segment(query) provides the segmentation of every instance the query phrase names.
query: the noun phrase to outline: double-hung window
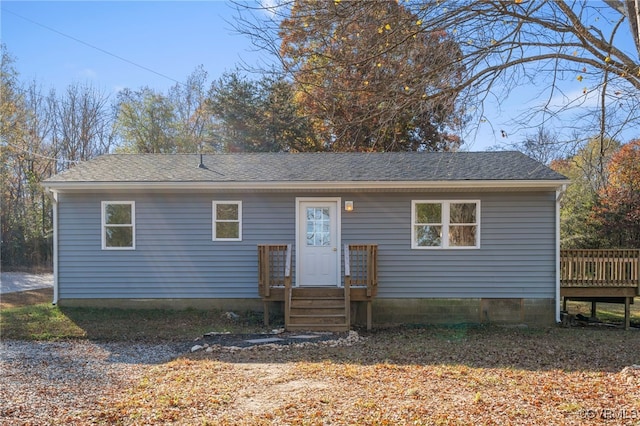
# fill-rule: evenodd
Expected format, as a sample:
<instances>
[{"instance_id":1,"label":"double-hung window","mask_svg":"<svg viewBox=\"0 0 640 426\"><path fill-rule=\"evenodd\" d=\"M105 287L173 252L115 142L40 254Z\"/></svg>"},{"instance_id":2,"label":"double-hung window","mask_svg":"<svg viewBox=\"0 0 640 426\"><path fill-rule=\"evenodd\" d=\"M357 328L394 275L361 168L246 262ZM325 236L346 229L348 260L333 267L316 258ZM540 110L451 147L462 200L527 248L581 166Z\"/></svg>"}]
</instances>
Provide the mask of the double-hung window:
<instances>
[{"instance_id":1,"label":"double-hung window","mask_svg":"<svg viewBox=\"0 0 640 426\"><path fill-rule=\"evenodd\" d=\"M213 232L212 239L215 241L242 241L242 201L213 201Z\"/></svg>"},{"instance_id":2,"label":"double-hung window","mask_svg":"<svg viewBox=\"0 0 640 426\"><path fill-rule=\"evenodd\" d=\"M135 202L131 201L102 201L102 250L131 250L135 249Z\"/></svg>"},{"instance_id":3,"label":"double-hung window","mask_svg":"<svg viewBox=\"0 0 640 426\"><path fill-rule=\"evenodd\" d=\"M445 249L480 248L480 201L419 201L413 200L412 205L412 249Z\"/></svg>"}]
</instances>

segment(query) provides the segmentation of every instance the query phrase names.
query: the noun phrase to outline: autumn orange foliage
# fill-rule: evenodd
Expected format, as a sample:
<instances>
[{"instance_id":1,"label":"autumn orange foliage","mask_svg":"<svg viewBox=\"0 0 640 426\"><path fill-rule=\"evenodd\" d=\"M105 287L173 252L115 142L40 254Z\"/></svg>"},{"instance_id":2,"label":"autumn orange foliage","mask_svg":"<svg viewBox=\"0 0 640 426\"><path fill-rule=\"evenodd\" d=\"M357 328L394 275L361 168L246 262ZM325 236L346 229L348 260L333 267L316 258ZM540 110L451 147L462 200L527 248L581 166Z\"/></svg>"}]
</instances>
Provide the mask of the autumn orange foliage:
<instances>
[{"instance_id":1,"label":"autumn orange foliage","mask_svg":"<svg viewBox=\"0 0 640 426\"><path fill-rule=\"evenodd\" d=\"M453 65L460 54L459 47L444 30L426 30L421 19L403 5L393 1L343 2L298 0L293 3L289 17L280 24L281 52L285 68L293 77L297 90L296 99L308 116L313 119L316 132L326 141L330 150L349 151L448 150L456 149L461 141L449 130L458 124L461 115L455 102L457 93L454 89L461 75L459 66Z\"/></svg>"},{"instance_id":2,"label":"autumn orange foliage","mask_svg":"<svg viewBox=\"0 0 640 426\"><path fill-rule=\"evenodd\" d=\"M600 198L599 203L593 210L602 227L602 232L611 246L630 248L640 248L640 138L622 146L620 150L614 154L608 164L608 181L606 186L602 188L599 194Z\"/></svg>"}]
</instances>

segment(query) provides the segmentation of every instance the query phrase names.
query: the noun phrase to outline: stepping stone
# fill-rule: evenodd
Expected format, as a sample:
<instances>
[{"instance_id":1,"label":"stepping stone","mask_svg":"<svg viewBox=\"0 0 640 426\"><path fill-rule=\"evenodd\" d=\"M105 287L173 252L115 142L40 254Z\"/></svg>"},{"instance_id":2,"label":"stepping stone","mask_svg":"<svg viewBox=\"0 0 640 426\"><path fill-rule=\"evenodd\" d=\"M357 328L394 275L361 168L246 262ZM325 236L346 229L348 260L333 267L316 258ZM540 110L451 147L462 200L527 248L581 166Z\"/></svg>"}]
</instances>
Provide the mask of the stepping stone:
<instances>
[{"instance_id":1,"label":"stepping stone","mask_svg":"<svg viewBox=\"0 0 640 426\"><path fill-rule=\"evenodd\" d=\"M247 342L253 344L273 343L283 341L283 339L272 337L270 338L264 338L254 339L244 340Z\"/></svg>"},{"instance_id":2,"label":"stepping stone","mask_svg":"<svg viewBox=\"0 0 640 426\"><path fill-rule=\"evenodd\" d=\"M292 339L315 339L321 337L318 335L293 335L289 337Z\"/></svg>"}]
</instances>

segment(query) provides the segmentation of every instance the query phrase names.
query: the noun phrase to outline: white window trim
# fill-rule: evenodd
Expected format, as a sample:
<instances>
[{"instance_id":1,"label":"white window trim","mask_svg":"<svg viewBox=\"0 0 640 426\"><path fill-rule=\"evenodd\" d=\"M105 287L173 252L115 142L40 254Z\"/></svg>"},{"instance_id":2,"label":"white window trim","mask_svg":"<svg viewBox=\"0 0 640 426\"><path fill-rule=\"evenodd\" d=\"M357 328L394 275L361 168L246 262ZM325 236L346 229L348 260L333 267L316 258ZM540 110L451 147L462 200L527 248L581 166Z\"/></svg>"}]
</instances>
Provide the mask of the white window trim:
<instances>
[{"instance_id":1,"label":"white window trim","mask_svg":"<svg viewBox=\"0 0 640 426\"><path fill-rule=\"evenodd\" d=\"M458 250L479 249L481 245L481 204L480 200L412 200L411 209L411 248L422 250ZM449 246L450 205L460 203L476 203L476 246ZM421 246L417 245L415 223L416 225L416 204L442 204L442 234L441 238L442 246Z\"/></svg>"},{"instance_id":2,"label":"white window trim","mask_svg":"<svg viewBox=\"0 0 640 426\"><path fill-rule=\"evenodd\" d=\"M242 211L242 201L228 201L214 200L212 203L212 241L242 241L243 216ZM238 221L222 220L219 222L229 222L238 223L239 227L238 238L217 238L216 233L216 222L218 222L216 216L216 204L234 204L238 206Z\"/></svg>"},{"instance_id":3,"label":"white window trim","mask_svg":"<svg viewBox=\"0 0 640 426\"><path fill-rule=\"evenodd\" d=\"M101 201L101 228L102 250L136 250L136 224L135 201ZM132 227L132 246L126 247L110 247L106 246L106 226L113 227ZM131 205L131 224L106 224L106 205L116 205L118 204L123 205Z\"/></svg>"}]
</instances>

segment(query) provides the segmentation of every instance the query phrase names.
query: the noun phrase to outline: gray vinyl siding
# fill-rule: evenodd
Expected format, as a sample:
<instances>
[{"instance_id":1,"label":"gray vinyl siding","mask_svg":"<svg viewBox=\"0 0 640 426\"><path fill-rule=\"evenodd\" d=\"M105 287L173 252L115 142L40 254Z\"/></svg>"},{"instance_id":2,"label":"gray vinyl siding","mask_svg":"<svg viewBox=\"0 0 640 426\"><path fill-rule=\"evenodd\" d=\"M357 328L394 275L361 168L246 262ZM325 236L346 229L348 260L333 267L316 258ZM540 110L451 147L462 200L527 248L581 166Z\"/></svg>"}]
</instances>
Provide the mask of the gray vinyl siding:
<instances>
[{"instance_id":1,"label":"gray vinyl siding","mask_svg":"<svg viewBox=\"0 0 640 426\"><path fill-rule=\"evenodd\" d=\"M59 294L61 299L68 298L234 298L257 297L257 244L291 242L294 238L294 200L289 196L280 195L186 194L155 194L126 193L101 195L73 194L62 195L59 207ZM114 201L119 200L136 201L136 250L101 250L101 201ZM243 241L212 241L212 203L214 199L228 201L243 200Z\"/></svg>"},{"instance_id":2,"label":"gray vinyl siding","mask_svg":"<svg viewBox=\"0 0 640 426\"><path fill-rule=\"evenodd\" d=\"M382 197L378 194L354 194L354 215L343 214L342 237L345 242L377 243L379 247L379 298L555 298L555 193L541 193L411 194L395 193ZM423 250L411 249L411 199L418 200L454 200L465 199L481 201L481 236L480 249Z\"/></svg>"},{"instance_id":3,"label":"gray vinyl siding","mask_svg":"<svg viewBox=\"0 0 640 426\"><path fill-rule=\"evenodd\" d=\"M331 196L354 201L354 212L342 212L342 243L374 243L379 245L379 298L553 298L555 270L555 204L553 192L469 193L380 193L376 192L342 193L158 193L127 192L123 193L97 193L90 194L61 194L59 206L59 297L64 298L257 298L257 244L295 243L295 198ZM443 250L411 250L411 200L437 200L472 199L481 201L481 249ZM101 249L101 201L136 201L136 249L118 251ZM212 241L212 200L243 201L243 240L238 242Z\"/></svg>"}]
</instances>

